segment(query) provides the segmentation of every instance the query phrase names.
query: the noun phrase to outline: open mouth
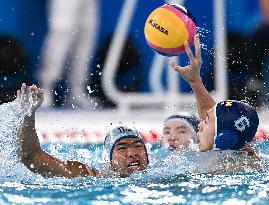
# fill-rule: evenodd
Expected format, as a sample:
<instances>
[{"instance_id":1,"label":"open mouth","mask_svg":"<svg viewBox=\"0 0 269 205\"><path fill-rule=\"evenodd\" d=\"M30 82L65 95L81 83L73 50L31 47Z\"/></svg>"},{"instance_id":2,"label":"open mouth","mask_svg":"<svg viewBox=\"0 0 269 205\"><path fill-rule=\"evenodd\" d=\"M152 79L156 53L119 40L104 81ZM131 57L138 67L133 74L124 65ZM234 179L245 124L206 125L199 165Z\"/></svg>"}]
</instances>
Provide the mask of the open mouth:
<instances>
[{"instance_id":1,"label":"open mouth","mask_svg":"<svg viewBox=\"0 0 269 205\"><path fill-rule=\"evenodd\" d=\"M175 150L177 147L175 145L171 144L170 143L168 149L171 150Z\"/></svg>"},{"instance_id":2,"label":"open mouth","mask_svg":"<svg viewBox=\"0 0 269 205\"><path fill-rule=\"evenodd\" d=\"M135 170L139 169L140 166L140 162L138 161L133 161L135 162L131 162L126 166L129 168Z\"/></svg>"},{"instance_id":3,"label":"open mouth","mask_svg":"<svg viewBox=\"0 0 269 205\"><path fill-rule=\"evenodd\" d=\"M168 142L171 143L177 143L178 141L178 139L174 138L170 139L168 139Z\"/></svg>"}]
</instances>

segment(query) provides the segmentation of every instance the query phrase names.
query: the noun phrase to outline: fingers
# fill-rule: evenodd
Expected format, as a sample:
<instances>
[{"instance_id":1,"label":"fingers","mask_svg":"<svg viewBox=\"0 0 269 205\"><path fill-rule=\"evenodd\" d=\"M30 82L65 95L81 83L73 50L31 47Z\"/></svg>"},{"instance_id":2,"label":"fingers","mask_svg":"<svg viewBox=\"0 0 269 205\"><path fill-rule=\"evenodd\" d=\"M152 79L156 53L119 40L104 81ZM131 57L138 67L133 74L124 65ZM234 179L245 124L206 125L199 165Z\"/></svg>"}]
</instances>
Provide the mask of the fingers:
<instances>
[{"instance_id":1,"label":"fingers","mask_svg":"<svg viewBox=\"0 0 269 205\"><path fill-rule=\"evenodd\" d=\"M39 88L35 85L32 85L31 88L31 92L34 94L41 95L39 94L44 94L44 89Z\"/></svg>"},{"instance_id":2,"label":"fingers","mask_svg":"<svg viewBox=\"0 0 269 205\"><path fill-rule=\"evenodd\" d=\"M22 94L24 94L28 92L37 93L44 93L44 90L39 88L34 84L31 86L27 86L25 85L27 84L23 83L20 90L19 89L19 94L17 91L17 95Z\"/></svg>"},{"instance_id":3,"label":"fingers","mask_svg":"<svg viewBox=\"0 0 269 205\"><path fill-rule=\"evenodd\" d=\"M33 86L26 86L26 85L24 82L21 87L20 93L23 94L25 94L31 91L33 89L31 87Z\"/></svg>"},{"instance_id":4,"label":"fingers","mask_svg":"<svg viewBox=\"0 0 269 205\"><path fill-rule=\"evenodd\" d=\"M30 91L33 93L38 93L38 89L36 85L32 84L34 85L30 86Z\"/></svg>"},{"instance_id":5,"label":"fingers","mask_svg":"<svg viewBox=\"0 0 269 205\"><path fill-rule=\"evenodd\" d=\"M201 47L198 35L197 34L194 38L195 55L195 57L193 54L187 41L184 42L184 45L186 53L190 61L193 62L195 59L201 61L202 57L201 59Z\"/></svg>"},{"instance_id":6,"label":"fingers","mask_svg":"<svg viewBox=\"0 0 269 205\"><path fill-rule=\"evenodd\" d=\"M170 65L174 70L176 70L178 66L176 62L171 62Z\"/></svg>"},{"instance_id":7,"label":"fingers","mask_svg":"<svg viewBox=\"0 0 269 205\"><path fill-rule=\"evenodd\" d=\"M195 53L196 58L201 61L201 48L200 41L198 36L197 34L194 38Z\"/></svg>"},{"instance_id":8,"label":"fingers","mask_svg":"<svg viewBox=\"0 0 269 205\"><path fill-rule=\"evenodd\" d=\"M17 98L20 98L21 97L21 93L19 89L17 92Z\"/></svg>"},{"instance_id":9,"label":"fingers","mask_svg":"<svg viewBox=\"0 0 269 205\"><path fill-rule=\"evenodd\" d=\"M25 94L27 91L27 87L25 83L23 83L21 87L21 92L20 90L21 94Z\"/></svg>"},{"instance_id":10,"label":"fingers","mask_svg":"<svg viewBox=\"0 0 269 205\"><path fill-rule=\"evenodd\" d=\"M181 72L182 68L181 66L180 68L179 64L178 66L176 62L171 62L170 65L175 71L180 72Z\"/></svg>"},{"instance_id":11,"label":"fingers","mask_svg":"<svg viewBox=\"0 0 269 205\"><path fill-rule=\"evenodd\" d=\"M170 68L171 66L176 72L178 65L175 63L177 62L171 62L170 64Z\"/></svg>"},{"instance_id":12,"label":"fingers","mask_svg":"<svg viewBox=\"0 0 269 205\"><path fill-rule=\"evenodd\" d=\"M38 92L42 94L44 93L44 89L38 88Z\"/></svg>"},{"instance_id":13,"label":"fingers","mask_svg":"<svg viewBox=\"0 0 269 205\"><path fill-rule=\"evenodd\" d=\"M187 41L185 41L184 44L185 50L188 57L190 61L193 61L194 59L193 53L192 52Z\"/></svg>"}]
</instances>

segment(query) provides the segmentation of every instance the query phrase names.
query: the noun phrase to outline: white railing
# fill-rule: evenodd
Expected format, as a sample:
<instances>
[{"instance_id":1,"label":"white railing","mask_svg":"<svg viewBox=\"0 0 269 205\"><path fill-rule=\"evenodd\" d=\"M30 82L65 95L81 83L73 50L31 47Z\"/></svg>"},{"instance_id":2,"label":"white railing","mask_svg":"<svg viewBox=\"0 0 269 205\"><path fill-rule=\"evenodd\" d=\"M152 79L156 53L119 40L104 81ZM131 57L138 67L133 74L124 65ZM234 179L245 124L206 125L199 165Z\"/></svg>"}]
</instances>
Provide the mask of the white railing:
<instances>
[{"instance_id":1,"label":"white railing","mask_svg":"<svg viewBox=\"0 0 269 205\"><path fill-rule=\"evenodd\" d=\"M119 19L118 24L115 30L109 50L108 55L105 61L103 71L102 86L111 99L117 103L119 110L117 111L124 113L130 113L132 105L153 105L157 104L162 106L175 105L178 107L183 106L187 104L194 103L194 96L190 93L182 93L179 91L179 83L180 77L171 69L167 68L168 72L168 89L165 91L162 86L161 79L162 69L168 67L168 61L172 60L176 61L179 58L168 58L155 54L151 66L149 76L149 81L152 92L148 93L135 92L129 93L123 92L117 89L114 76L116 75L116 71L122 51L128 32L130 23L134 14L136 8L137 0L125 0ZM225 7L224 0L214 0L214 22L215 66L215 74L214 79L215 87L215 91L211 93L214 98L217 101L225 99L227 95L227 80L226 55L226 50ZM179 3L179 1L166 1L170 3L175 2ZM169 111L170 109L165 109Z\"/></svg>"}]
</instances>

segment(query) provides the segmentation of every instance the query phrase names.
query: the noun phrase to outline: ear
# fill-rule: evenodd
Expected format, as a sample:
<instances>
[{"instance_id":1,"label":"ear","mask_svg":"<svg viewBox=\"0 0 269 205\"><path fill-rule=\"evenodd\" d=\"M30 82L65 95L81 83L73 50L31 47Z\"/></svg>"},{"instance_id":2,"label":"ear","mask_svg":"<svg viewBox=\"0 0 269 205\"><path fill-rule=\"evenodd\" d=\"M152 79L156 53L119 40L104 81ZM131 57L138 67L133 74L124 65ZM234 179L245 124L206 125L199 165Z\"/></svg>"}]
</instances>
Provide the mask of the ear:
<instances>
[{"instance_id":1,"label":"ear","mask_svg":"<svg viewBox=\"0 0 269 205\"><path fill-rule=\"evenodd\" d=\"M238 140L239 140L237 135L234 131L226 130L222 132L218 134L218 135L215 139L216 148L223 150L231 149L233 146L237 144Z\"/></svg>"}]
</instances>

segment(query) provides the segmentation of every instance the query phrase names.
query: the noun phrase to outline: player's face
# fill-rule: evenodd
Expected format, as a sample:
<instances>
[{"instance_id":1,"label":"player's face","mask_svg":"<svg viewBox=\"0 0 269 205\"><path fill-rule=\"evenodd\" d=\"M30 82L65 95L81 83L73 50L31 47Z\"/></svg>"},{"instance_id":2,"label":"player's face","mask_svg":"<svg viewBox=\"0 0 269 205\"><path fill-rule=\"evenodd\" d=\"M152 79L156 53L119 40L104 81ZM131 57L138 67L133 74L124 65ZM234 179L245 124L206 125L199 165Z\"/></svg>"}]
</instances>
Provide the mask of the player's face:
<instances>
[{"instance_id":1,"label":"player's face","mask_svg":"<svg viewBox=\"0 0 269 205\"><path fill-rule=\"evenodd\" d=\"M212 149L213 148L215 132L215 110L216 109L212 108L207 111L207 115L206 120L200 122L199 125L199 130L198 134L199 146L200 151L207 151Z\"/></svg>"},{"instance_id":2,"label":"player's face","mask_svg":"<svg viewBox=\"0 0 269 205\"><path fill-rule=\"evenodd\" d=\"M130 176L133 172L143 170L145 170L148 164L147 158L148 160L148 158L145 146L142 141L136 138L132 137L128 138L125 138L120 140L115 146L112 153L112 168L120 174L120 176Z\"/></svg>"},{"instance_id":3,"label":"player's face","mask_svg":"<svg viewBox=\"0 0 269 205\"><path fill-rule=\"evenodd\" d=\"M176 119L169 119L165 124L163 130L163 139L162 144L167 145L169 150L177 150L188 149L189 145L190 145L191 141L196 141L196 134L193 129L189 126L190 125L182 120Z\"/></svg>"}]
</instances>

